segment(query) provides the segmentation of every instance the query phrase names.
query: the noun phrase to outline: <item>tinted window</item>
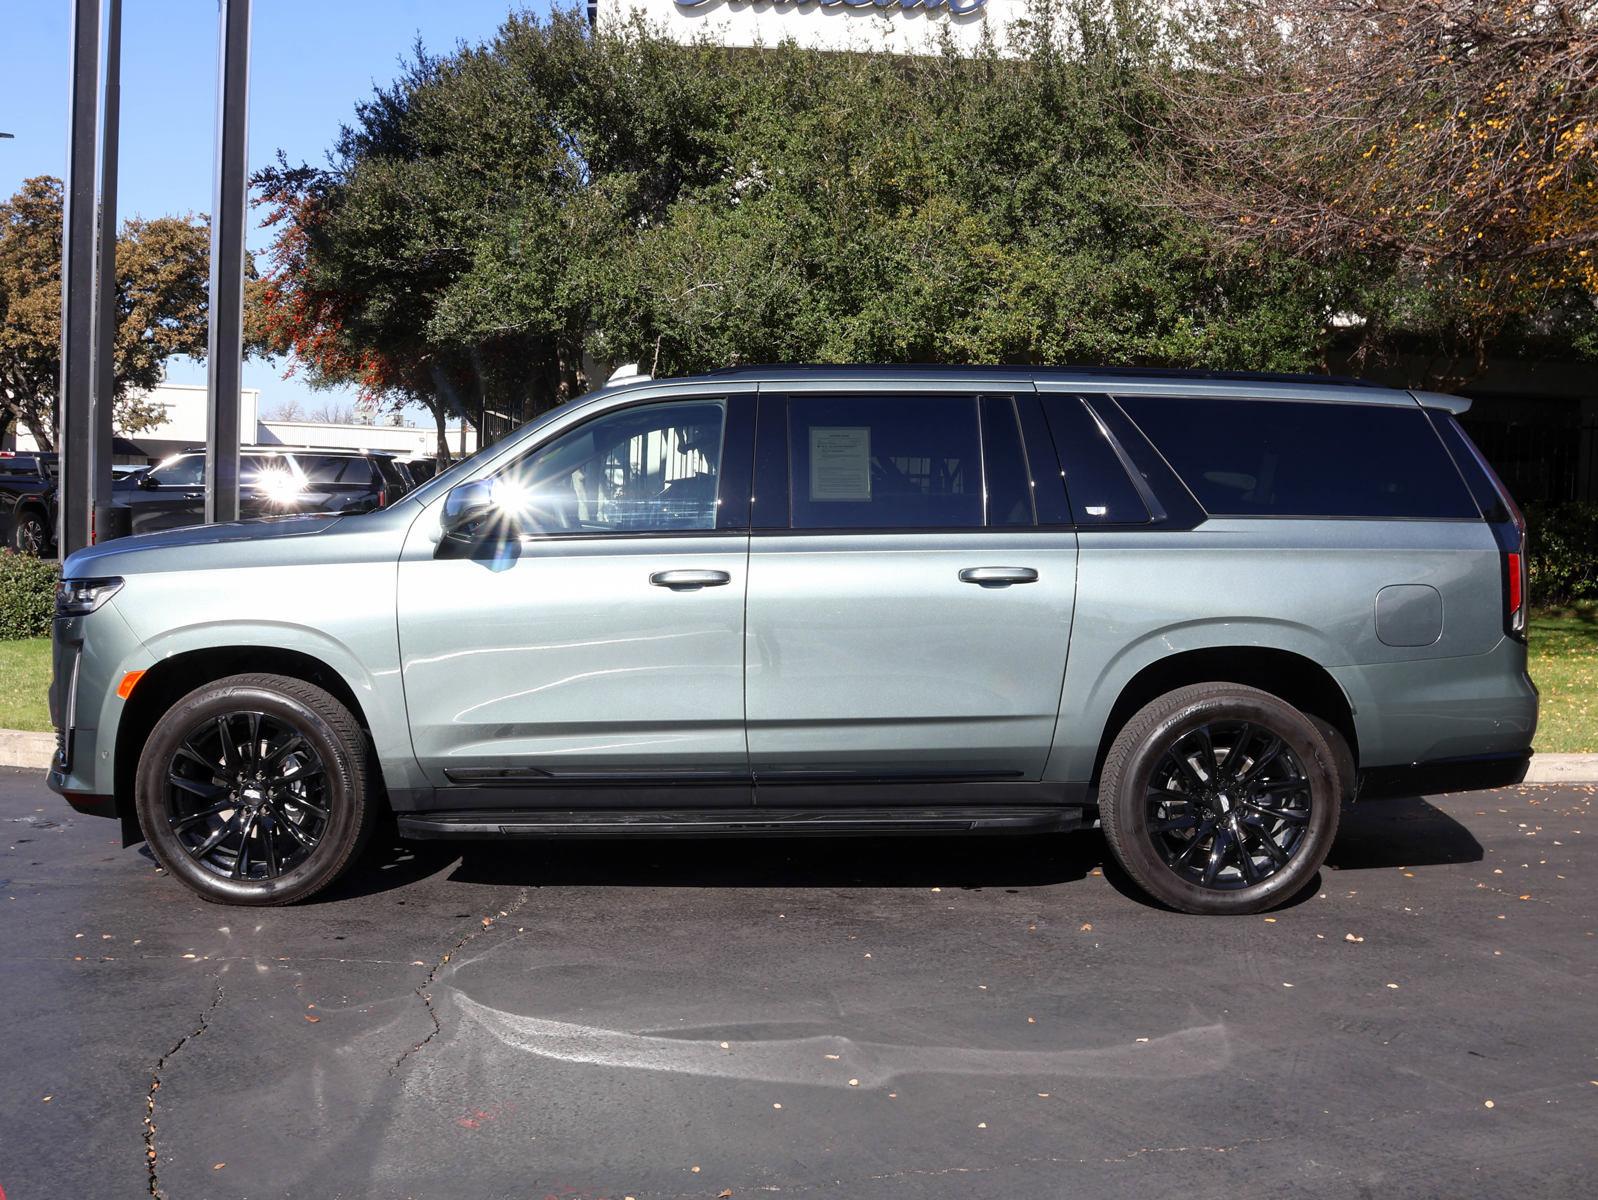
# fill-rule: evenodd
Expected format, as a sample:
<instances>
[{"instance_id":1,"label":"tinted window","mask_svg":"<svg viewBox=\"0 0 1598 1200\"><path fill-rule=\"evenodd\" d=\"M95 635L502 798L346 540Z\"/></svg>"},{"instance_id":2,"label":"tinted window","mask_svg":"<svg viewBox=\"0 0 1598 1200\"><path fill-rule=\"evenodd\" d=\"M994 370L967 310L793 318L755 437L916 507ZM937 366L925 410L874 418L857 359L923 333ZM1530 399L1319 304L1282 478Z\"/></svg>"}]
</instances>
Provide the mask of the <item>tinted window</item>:
<instances>
[{"instance_id":1,"label":"tinted window","mask_svg":"<svg viewBox=\"0 0 1598 1200\"><path fill-rule=\"evenodd\" d=\"M295 459L310 485L317 486L352 485L371 486L375 481L372 467L368 460L358 457L319 456L296 453Z\"/></svg>"},{"instance_id":2,"label":"tinted window","mask_svg":"<svg viewBox=\"0 0 1598 1200\"><path fill-rule=\"evenodd\" d=\"M805 396L789 399L790 478L793 527L898 529L982 527L981 430L974 396Z\"/></svg>"},{"instance_id":3,"label":"tinted window","mask_svg":"<svg viewBox=\"0 0 1598 1200\"><path fill-rule=\"evenodd\" d=\"M205 459L203 454L188 454L173 457L160 464L151 471L149 477L158 484L168 486L203 486L205 473Z\"/></svg>"},{"instance_id":4,"label":"tinted window","mask_svg":"<svg viewBox=\"0 0 1598 1200\"><path fill-rule=\"evenodd\" d=\"M1053 395L1046 397L1045 406L1050 428L1065 471L1066 485L1074 521L1080 525L1125 524L1145 524L1151 516L1098 419L1077 396Z\"/></svg>"},{"instance_id":5,"label":"tinted window","mask_svg":"<svg viewBox=\"0 0 1598 1200\"><path fill-rule=\"evenodd\" d=\"M1451 413L1431 413L1435 428L1443 438L1480 509L1488 521L1505 522L1512 518L1506 502L1507 493L1502 491L1485 459Z\"/></svg>"},{"instance_id":6,"label":"tinted window","mask_svg":"<svg viewBox=\"0 0 1598 1200\"><path fill-rule=\"evenodd\" d=\"M382 478L385 485L400 492L404 492L412 486L408 477L400 466L394 460L385 458L376 458L372 461Z\"/></svg>"},{"instance_id":7,"label":"tinted window","mask_svg":"<svg viewBox=\"0 0 1598 1200\"><path fill-rule=\"evenodd\" d=\"M1036 523L1031 485L1014 400L1009 397L988 396L981 399L981 411L988 526L1031 526Z\"/></svg>"},{"instance_id":8,"label":"tinted window","mask_svg":"<svg viewBox=\"0 0 1598 1200\"><path fill-rule=\"evenodd\" d=\"M1117 397L1121 405L1159 449L1211 515L1455 518L1479 515L1462 479L1421 409L1384 405L1143 397Z\"/></svg>"},{"instance_id":9,"label":"tinted window","mask_svg":"<svg viewBox=\"0 0 1598 1200\"><path fill-rule=\"evenodd\" d=\"M542 534L628 532L663 530L711 530L716 526L717 485L725 421L724 405L717 401L644 405L598 417L530 453L497 477L496 488L519 513L523 529Z\"/></svg>"}]
</instances>

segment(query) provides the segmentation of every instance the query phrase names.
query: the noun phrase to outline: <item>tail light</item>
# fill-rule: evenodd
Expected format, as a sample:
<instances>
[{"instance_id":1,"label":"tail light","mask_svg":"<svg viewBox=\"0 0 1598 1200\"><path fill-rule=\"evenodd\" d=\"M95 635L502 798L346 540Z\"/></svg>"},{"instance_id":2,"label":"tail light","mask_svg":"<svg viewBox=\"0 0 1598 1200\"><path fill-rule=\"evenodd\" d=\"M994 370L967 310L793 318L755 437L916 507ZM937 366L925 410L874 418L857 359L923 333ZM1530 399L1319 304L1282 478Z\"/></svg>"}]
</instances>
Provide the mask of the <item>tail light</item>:
<instances>
[{"instance_id":1,"label":"tail light","mask_svg":"<svg viewBox=\"0 0 1598 1200\"><path fill-rule=\"evenodd\" d=\"M386 506L387 500L387 488L380 488L377 493L376 503L378 508L382 508Z\"/></svg>"}]
</instances>

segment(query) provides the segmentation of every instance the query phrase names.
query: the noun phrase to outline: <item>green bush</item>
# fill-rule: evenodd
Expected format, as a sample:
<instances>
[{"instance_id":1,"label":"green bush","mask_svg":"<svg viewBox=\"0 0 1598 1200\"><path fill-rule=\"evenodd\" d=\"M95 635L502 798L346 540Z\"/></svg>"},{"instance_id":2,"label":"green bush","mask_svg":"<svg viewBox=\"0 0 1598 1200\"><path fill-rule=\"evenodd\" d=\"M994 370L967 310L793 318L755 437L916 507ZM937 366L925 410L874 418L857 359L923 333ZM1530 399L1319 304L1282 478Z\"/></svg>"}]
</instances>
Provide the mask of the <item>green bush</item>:
<instances>
[{"instance_id":1,"label":"green bush","mask_svg":"<svg viewBox=\"0 0 1598 1200\"><path fill-rule=\"evenodd\" d=\"M1538 606L1567 605L1581 601L1598 599L1598 503L1529 504L1527 511L1528 537L1528 559L1532 602Z\"/></svg>"},{"instance_id":2,"label":"green bush","mask_svg":"<svg viewBox=\"0 0 1598 1200\"><path fill-rule=\"evenodd\" d=\"M6 551L0 551L0 640L12 640L49 635L54 609L54 594L60 568L55 561Z\"/></svg>"}]
</instances>

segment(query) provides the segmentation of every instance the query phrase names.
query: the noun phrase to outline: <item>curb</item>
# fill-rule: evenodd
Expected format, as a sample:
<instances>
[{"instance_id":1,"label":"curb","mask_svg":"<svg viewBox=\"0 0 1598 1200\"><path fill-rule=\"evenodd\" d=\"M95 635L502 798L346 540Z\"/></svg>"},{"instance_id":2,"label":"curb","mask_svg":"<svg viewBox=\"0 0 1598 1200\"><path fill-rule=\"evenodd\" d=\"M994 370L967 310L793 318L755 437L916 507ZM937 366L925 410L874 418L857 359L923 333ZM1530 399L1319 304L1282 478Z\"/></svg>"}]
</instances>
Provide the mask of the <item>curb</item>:
<instances>
[{"instance_id":1,"label":"curb","mask_svg":"<svg viewBox=\"0 0 1598 1200\"><path fill-rule=\"evenodd\" d=\"M55 737L53 733L39 733L0 729L0 766L48 769L55 753Z\"/></svg>"},{"instance_id":2,"label":"curb","mask_svg":"<svg viewBox=\"0 0 1598 1200\"><path fill-rule=\"evenodd\" d=\"M1537 754L1532 758L1524 784L1598 784L1598 753L1574 754ZM49 768L55 752L55 738L53 733L39 733L0 729L0 767L15 767L45 770Z\"/></svg>"}]
</instances>

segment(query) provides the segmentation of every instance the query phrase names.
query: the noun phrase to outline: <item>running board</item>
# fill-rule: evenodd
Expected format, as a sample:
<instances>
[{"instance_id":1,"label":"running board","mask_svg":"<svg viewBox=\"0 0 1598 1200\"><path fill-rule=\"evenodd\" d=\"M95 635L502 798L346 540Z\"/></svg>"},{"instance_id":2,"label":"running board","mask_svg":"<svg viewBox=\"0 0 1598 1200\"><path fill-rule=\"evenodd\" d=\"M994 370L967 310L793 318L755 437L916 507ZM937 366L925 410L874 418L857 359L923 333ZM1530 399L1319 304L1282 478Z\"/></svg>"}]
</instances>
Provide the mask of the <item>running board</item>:
<instances>
[{"instance_id":1,"label":"running board","mask_svg":"<svg viewBox=\"0 0 1598 1200\"><path fill-rule=\"evenodd\" d=\"M464 811L397 814L398 832L405 837L424 839L471 838L500 836L547 837L561 836L608 837L706 836L716 835L781 836L1059 832L1083 827L1083 810L1075 807L1011 807L985 806L956 808L662 810Z\"/></svg>"}]
</instances>

